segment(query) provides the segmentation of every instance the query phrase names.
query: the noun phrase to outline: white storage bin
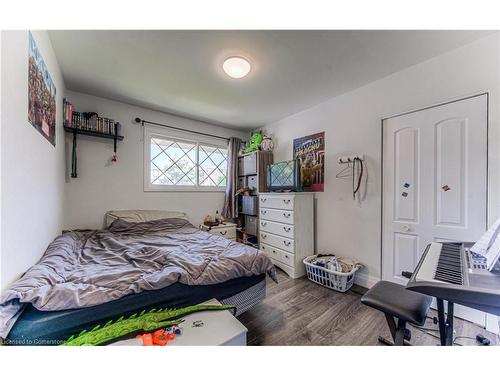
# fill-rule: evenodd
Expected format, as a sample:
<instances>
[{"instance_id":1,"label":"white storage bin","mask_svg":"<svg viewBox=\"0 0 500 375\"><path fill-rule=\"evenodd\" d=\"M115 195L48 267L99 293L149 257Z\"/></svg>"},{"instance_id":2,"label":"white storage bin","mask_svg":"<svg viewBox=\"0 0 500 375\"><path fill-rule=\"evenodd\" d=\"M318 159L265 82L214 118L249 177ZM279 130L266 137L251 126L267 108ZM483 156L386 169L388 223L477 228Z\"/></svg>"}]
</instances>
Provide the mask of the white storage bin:
<instances>
[{"instance_id":1,"label":"white storage bin","mask_svg":"<svg viewBox=\"0 0 500 375\"><path fill-rule=\"evenodd\" d=\"M355 267L348 273L337 272L311 263L318 255L314 255L305 258L303 262L305 266L308 279L318 284L337 291L344 292L348 291L353 286L355 274L359 269L359 267Z\"/></svg>"}]
</instances>

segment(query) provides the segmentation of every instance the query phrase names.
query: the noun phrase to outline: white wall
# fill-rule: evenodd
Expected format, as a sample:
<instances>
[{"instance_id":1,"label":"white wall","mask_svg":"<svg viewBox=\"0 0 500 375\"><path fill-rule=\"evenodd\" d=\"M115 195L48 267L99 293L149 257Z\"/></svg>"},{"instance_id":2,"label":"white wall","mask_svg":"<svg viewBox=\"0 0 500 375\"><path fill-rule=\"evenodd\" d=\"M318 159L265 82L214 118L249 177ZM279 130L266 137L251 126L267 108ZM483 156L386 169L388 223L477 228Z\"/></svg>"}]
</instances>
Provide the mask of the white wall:
<instances>
[{"instance_id":1,"label":"white wall","mask_svg":"<svg viewBox=\"0 0 500 375\"><path fill-rule=\"evenodd\" d=\"M62 229L64 184L64 136L62 130L62 100L65 91L64 84L47 32L32 32L34 37L56 86L57 100L56 147L46 140L27 120L28 112L28 31L7 32L2 31L1 54L1 125L2 129L1 144L1 259L0 289L4 289L6 285L18 277L28 268L38 261L48 245Z\"/></svg>"},{"instance_id":2,"label":"white wall","mask_svg":"<svg viewBox=\"0 0 500 375\"><path fill-rule=\"evenodd\" d=\"M68 177L71 166L71 135L66 136L66 167L67 175L64 228L102 228L105 211L113 209L166 209L186 212L191 222L198 225L206 214L213 214L222 208L224 192L144 192L143 183L143 128L132 120L138 117L151 121L169 124L178 127L205 132L226 137L236 136L246 140L248 133L224 128L214 125L192 120L123 103L80 93L67 91L67 97L78 111L93 111L122 123L124 141L118 143L118 162L113 164L109 162L113 151L113 141L84 137L79 137L77 146L78 176L75 180Z\"/></svg>"},{"instance_id":3,"label":"white wall","mask_svg":"<svg viewBox=\"0 0 500 375\"><path fill-rule=\"evenodd\" d=\"M263 127L273 137L275 145L275 160L292 159L292 139L325 130L326 134L326 153L325 192L315 194L317 199L317 251L352 256L360 260L366 267L356 282L369 286L380 278L381 258L381 118L480 92L490 92L489 134L490 138L489 183L489 223L499 216L499 160L498 156L499 122L498 116L499 92L499 35L496 33L473 43L404 70L348 93L331 99L314 107ZM334 178L340 167L336 160L339 155L361 153L365 155L368 168L368 180L366 197L359 203L352 200L351 181Z\"/></svg>"}]
</instances>

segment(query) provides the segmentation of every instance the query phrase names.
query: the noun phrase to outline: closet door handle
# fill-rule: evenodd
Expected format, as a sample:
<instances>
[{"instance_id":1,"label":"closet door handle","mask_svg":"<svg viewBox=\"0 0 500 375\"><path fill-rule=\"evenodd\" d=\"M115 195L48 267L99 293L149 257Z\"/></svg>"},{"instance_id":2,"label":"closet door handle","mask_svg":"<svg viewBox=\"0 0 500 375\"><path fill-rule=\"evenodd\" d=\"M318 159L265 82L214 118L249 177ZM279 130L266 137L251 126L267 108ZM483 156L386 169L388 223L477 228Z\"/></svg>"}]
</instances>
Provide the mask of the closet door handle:
<instances>
[{"instance_id":1,"label":"closet door handle","mask_svg":"<svg viewBox=\"0 0 500 375\"><path fill-rule=\"evenodd\" d=\"M291 244L291 242L289 241L284 240L283 242L286 246L290 246Z\"/></svg>"},{"instance_id":2,"label":"closet door handle","mask_svg":"<svg viewBox=\"0 0 500 375\"><path fill-rule=\"evenodd\" d=\"M286 227L284 226L283 228L285 232L289 233L291 229L290 227Z\"/></svg>"},{"instance_id":3,"label":"closet door handle","mask_svg":"<svg viewBox=\"0 0 500 375\"><path fill-rule=\"evenodd\" d=\"M285 218L290 218L291 214L289 213L284 212L283 215Z\"/></svg>"}]
</instances>

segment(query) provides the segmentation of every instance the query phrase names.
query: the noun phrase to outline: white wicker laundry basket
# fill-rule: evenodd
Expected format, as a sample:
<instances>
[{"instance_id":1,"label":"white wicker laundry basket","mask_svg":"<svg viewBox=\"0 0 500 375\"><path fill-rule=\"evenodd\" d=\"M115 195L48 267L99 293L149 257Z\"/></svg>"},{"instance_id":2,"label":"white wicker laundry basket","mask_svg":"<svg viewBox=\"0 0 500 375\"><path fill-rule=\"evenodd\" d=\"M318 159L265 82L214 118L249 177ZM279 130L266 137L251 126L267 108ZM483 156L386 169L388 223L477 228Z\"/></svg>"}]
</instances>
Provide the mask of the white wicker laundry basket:
<instances>
[{"instance_id":1,"label":"white wicker laundry basket","mask_svg":"<svg viewBox=\"0 0 500 375\"><path fill-rule=\"evenodd\" d=\"M353 286L355 274L359 269L359 267L355 267L348 273L336 272L320 266L312 264L311 261L315 259L318 255L315 255L304 258L303 262L306 268L307 275L308 279L318 284L337 291L344 292L348 291Z\"/></svg>"}]
</instances>

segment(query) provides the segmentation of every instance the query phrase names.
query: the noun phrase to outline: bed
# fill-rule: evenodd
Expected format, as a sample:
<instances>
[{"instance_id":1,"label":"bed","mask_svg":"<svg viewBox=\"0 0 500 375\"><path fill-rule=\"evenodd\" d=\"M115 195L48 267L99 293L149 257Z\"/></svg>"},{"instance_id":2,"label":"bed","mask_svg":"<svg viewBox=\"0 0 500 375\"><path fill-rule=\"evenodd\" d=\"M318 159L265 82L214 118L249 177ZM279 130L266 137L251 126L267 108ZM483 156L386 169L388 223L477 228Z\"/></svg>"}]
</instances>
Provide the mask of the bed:
<instances>
[{"instance_id":1,"label":"bed","mask_svg":"<svg viewBox=\"0 0 500 375\"><path fill-rule=\"evenodd\" d=\"M223 303L235 304L237 316L265 298L265 274L275 279L275 270L269 258L260 250L196 229L182 216L150 213L121 217L115 213L106 216L108 226L102 230L85 230L65 232L51 243L41 260L7 290L0 299L1 325L2 335L7 345L56 345L69 336L116 318L147 309L163 307L179 307L197 304L215 297Z\"/></svg>"}]
</instances>

